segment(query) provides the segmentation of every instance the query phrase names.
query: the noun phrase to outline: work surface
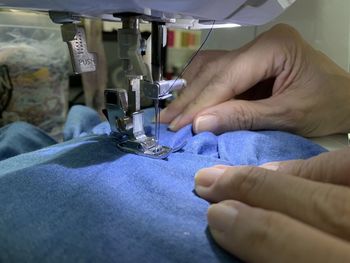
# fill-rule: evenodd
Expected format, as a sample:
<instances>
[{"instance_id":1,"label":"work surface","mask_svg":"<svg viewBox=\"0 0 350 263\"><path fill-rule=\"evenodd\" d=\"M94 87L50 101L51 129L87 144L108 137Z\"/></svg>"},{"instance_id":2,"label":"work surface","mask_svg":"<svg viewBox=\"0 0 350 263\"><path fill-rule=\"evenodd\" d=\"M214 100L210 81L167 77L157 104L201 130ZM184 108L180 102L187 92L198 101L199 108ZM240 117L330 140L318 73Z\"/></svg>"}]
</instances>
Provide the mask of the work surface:
<instances>
[{"instance_id":1,"label":"work surface","mask_svg":"<svg viewBox=\"0 0 350 263\"><path fill-rule=\"evenodd\" d=\"M18 155L0 162L0 261L51 262L233 262L237 260L225 252L214 243L207 230L206 213L209 204L194 194L194 174L198 169L218 164L242 165L247 164L256 165L271 161L310 157L324 151L321 147L305 139L286 133L269 131L259 132L239 131L216 136L210 133L202 133L193 137L190 125L175 133L167 131L165 126L161 125L161 143L171 146L188 141L182 151L173 154L166 160L157 160L119 152L115 146L115 141L104 133L108 132L108 126L103 123L92 129L98 121L97 115L84 107L77 107L70 113L65 131L66 139L77 137L64 143L54 145L31 152ZM1 129L0 156L17 154L21 152L53 144L52 140L32 126L21 123L16 126ZM147 115L147 120L151 118L151 110ZM30 146L25 144L20 142L31 142Z\"/></svg>"}]
</instances>

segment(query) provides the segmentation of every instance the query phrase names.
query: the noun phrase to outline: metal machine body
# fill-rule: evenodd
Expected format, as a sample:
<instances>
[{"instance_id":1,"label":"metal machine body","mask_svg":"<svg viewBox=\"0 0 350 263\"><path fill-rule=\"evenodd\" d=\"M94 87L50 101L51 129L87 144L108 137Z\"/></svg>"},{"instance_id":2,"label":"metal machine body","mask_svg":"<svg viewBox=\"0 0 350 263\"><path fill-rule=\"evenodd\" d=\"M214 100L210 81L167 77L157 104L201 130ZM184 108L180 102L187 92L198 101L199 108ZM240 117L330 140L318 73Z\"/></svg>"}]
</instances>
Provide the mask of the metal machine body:
<instances>
[{"instance_id":1,"label":"metal machine body","mask_svg":"<svg viewBox=\"0 0 350 263\"><path fill-rule=\"evenodd\" d=\"M128 80L126 86L121 86L114 90L105 90L105 96L106 108L104 112L109 122L111 129L111 135L117 139L117 147L124 151L154 158L166 158L174 149L165 146L159 145L157 136L159 127L158 120L159 106L159 100L168 98L173 90L181 88L186 84L184 80L180 79L169 81L162 80L162 48L166 43L166 27L197 28L211 27L215 20L215 26L219 27L234 23L244 25L256 25L265 23L276 17L296 0L222 0L218 1L206 0L106 0L93 1L81 0L1 0L1 6L12 8L21 8L49 12L51 18L54 22L62 24L62 38L67 43L72 59L73 70L77 73L87 72L96 70L96 55L88 51L83 28L78 25L81 17L98 17L103 19L121 21L123 26L118 32L119 57L123 63L123 70ZM141 108L141 89L148 98L154 99L156 131L153 137L145 133L143 112ZM141 54L145 49L139 30L140 21L145 21L152 24L152 64L150 68L143 60Z\"/></svg>"},{"instance_id":2,"label":"metal machine body","mask_svg":"<svg viewBox=\"0 0 350 263\"><path fill-rule=\"evenodd\" d=\"M171 153L173 149L159 144L157 135L159 127L157 121L159 100L167 98L172 90L185 83L185 80L174 82L162 81L162 69L160 52L155 52L155 50L159 50L165 45L163 36L165 28L159 21L153 22L152 33L152 44L153 54L157 54L157 56L152 55L152 74L150 69L143 60L141 54L143 50L141 36L139 29L140 18L147 19L148 17L127 13L129 14L119 14L122 21L122 29L118 29L118 35L119 57L123 63L123 69L128 81L126 87L120 87L115 90L105 90L105 96L106 108L104 112L110 124L112 134L117 140L117 147L124 151L153 158L165 158ZM154 136L147 135L144 128L144 113L141 109L141 89L145 95L154 100L156 117L155 119L156 131ZM168 87L166 91L164 87Z\"/></svg>"},{"instance_id":3,"label":"metal machine body","mask_svg":"<svg viewBox=\"0 0 350 263\"><path fill-rule=\"evenodd\" d=\"M282 13L288 7L296 1L294 0L219 0L215 1L211 0L112 0L100 0L97 2L93 0L0 0L1 8L19 8L43 11L52 11L69 12L88 17L99 17L112 20L115 19L113 14L118 13L134 13L141 14L160 19L170 24L191 26L197 25L197 21L202 24L209 20L215 20L217 25L221 24L234 23L242 25L257 25L267 23Z\"/></svg>"}]
</instances>

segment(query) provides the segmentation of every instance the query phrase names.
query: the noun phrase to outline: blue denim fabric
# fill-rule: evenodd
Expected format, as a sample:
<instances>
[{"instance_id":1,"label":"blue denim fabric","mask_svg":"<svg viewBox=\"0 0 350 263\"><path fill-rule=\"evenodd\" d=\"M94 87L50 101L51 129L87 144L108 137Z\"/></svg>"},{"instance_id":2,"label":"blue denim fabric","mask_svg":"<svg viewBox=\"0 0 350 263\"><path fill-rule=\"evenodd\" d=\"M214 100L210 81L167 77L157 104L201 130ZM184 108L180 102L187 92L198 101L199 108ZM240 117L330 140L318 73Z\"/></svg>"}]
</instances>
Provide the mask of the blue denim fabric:
<instances>
[{"instance_id":1,"label":"blue denim fabric","mask_svg":"<svg viewBox=\"0 0 350 263\"><path fill-rule=\"evenodd\" d=\"M101 123L99 115L96 111L88 107L83 106L79 105L75 105L77 106L72 107L68 113L66 122L64 128L63 132L63 136L65 141L78 137L82 137L91 132L94 127Z\"/></svg>"},{"instance_id":2,"label":"blue denim fabric","mask_svg":"<svg viewBox=\"0 0 350 263\"><path fill-rule=\"evenodd\" d=\"M106 135L109 126L105 123L101 123L96 128L88 127L88 134L63 143L13 157L0 162L0 262L182 262L239 262L235 258L224 251L214 243L207 231L206 212L209 204L196 196L193 192L193 176L198 169L218 164L259 164L270 161L310 157L325 151L322 147L300 137L286 133L269 131L259 132L240 131L227 133L219 136L206 132L193 137L190 125L175 133L167 131L165 124L161 126L161 143L171 146L188 141L182 151L173 154L166 160L157 160L124 153L116 149L114 139ZM66 128L72 134L79 135L74 130L74 126L80 127L78 117L74 123L68 121ZM146 118L149 123L152 112L148 111Z\"/></svg>"},{"instance_id":3,"label":"blue denim fabric","mask_svg":"<svg viewBox=\"0 0 350 263\"><path fill-rule=\"evenodd\" d=\"M15 122L17 123L10 124L0 128L0 161L20 154L40 149L57 143L57 141L52 138L40 129L30 124L23 122Z\"/></svg>"}]
</instances>

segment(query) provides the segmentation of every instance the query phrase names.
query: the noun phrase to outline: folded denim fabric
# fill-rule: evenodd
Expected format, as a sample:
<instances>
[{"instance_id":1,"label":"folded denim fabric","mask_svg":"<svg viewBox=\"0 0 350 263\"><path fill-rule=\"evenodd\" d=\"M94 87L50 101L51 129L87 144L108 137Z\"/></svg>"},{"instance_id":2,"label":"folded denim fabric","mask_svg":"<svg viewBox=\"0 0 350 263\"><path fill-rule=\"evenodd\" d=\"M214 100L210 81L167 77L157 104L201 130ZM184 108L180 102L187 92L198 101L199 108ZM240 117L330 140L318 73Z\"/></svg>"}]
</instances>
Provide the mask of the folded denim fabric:
<instances>
[{"instance_id":1,"label":"folded denim fabric","mask_svg":"<svg viewBox=\"0 0 350 263\"><path fill-rule=\"evenodd\" d=\"M191 126L187 126L175 133L168 131L166 125L161 125L160 143L170 146L177 146L186 139L187 143L181 151L172 154L165 160L152 159L122 152L117 149L115 140L105 134L109 132L108 123L102 123L94 127L86 125L87 134L81 138L74 130L75 124L82 132L78 117L71 127L70 134L79 136L69 141L13 157L0 162L0 262L7 262L194 262L240 262L235 257L230 255L215 244L207 230L206 214L209 204L194 194L194 176L198 169L219 164L234 165L258 165L266 162L291 159L302 159L311 157L325 151L323 148L301 137L282 132L270 131L255 132L245 131L229 132L219 136L206 132L193 136ZM151 118L152 111L146 111L145 118L152 132ZM76 114L83 120L85 114Z\"/></svg>"},{"instance_id":2,"label":"folded denim fabric","mask_svg":"<svg viewBox=\"0 0 350 263\"><path fill-rule=\"evenodd\" d=\"M64 128L63 133L63 137L65 141L70 140L70 139L83 136L91 132L94 127L101 123L99 115L96 111L86 106L77 105L72 107L68 113L66 122Z\"/></svg>"},{"instance_id":3,"label":"folded denim fabric","mask_svg":"<svg viewBox=\"0 0 350 263\"><path fill-rule=\"evenodd\" d=\"M43 148L57 143L57 141L48 135L40 129L32 125L25 122L14 122L16 123L6 125L0 129L0 161L20 154L25 153Z\"/></svg>"}]
</instances>

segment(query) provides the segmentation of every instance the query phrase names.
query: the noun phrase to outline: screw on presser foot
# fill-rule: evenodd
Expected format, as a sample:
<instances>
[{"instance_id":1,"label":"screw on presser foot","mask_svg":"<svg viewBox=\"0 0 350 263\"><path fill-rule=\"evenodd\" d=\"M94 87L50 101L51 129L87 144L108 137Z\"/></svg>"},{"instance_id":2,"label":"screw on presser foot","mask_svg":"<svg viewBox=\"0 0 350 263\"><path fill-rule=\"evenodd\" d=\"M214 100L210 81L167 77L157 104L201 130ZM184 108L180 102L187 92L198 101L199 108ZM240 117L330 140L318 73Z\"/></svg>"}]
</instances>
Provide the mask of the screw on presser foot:
<instances>
[{"instance_id":1,"label":"screw on presser foot","mask_svg":"<svg viewBox=\"0 0 350 263\"><path fill-rule=\"evenodd\" d=\"M162 79L162 50L166 43L166 29L162 22L152 21L152 37L151 67L145 63L141 51L146 49L142 44L139 27L140 19L139 15L130 15L122 17L122 28L118 30L118 56L122 63L126 81L121 82L116 89L109 89L105 90L105 97L106 109L104 112L109 122L112 134L117 140L117 147L122 151L152 158L163 159L169 156L175 150L170 147L159 145L158 141L160 132L159 109L159 100L163 100L171 97L171 92L186 86L185 80L179 79L168 81ZM144 96L155 101L155 105L156 119L154 136L147 136L144 129L144 114L141 108L141 98L142 90Z\"/></svg>"},{"instance_id":2,"label":"screw on presser foot","mask_svg":"<svg viewBox=\"0 0 350 263\"><path fill-rule=\"evenodd\" d=\"M152 158L161 159L167 158L172 151L172 148L165 146L159 145L158 141L152 136L147 136L144 127L144 112L140 110L131 114L131 118L127 118L125 109L126 107L122 104L125 93L117 90L106 90L105 93L106 109L103 111L111 127L111 136L117 140L117 148L122 151L135 154Z\"/></svg>"},{"instance_id":3,"label":"screw on presser foot","mask_svg":"<svg viewBox=\"0 0 350 263\"><path fill-rule=\"evenodd\" d=\"M120 135L112 134L111 135L115 137L116 137L118 141L117 144L117 148L124 152L131 153L138 155L156 159L164 159L168 157L172 152L172 148L165 146L159 145L156 140L152 137L144 136L141 140L139 139L130 139L127 137L123 139L119 139Z\"/></svg>"}]
</instances>

